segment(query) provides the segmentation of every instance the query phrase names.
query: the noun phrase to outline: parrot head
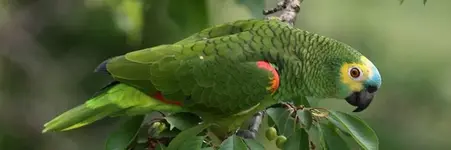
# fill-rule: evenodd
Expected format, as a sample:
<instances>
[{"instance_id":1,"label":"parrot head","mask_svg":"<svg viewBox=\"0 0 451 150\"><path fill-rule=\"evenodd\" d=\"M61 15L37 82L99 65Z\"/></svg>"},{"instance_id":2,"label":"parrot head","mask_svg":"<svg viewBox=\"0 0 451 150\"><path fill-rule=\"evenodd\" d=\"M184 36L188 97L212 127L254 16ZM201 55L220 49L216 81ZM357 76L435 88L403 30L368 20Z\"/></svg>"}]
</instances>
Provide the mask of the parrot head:
<instances>
[{"instance_id":1,"label":"parrot head","mask_svg":"<svg viewBox=\"0 0 451 150\"><path fill-rule=\"evenodd\" d=\"M363 55L358 55L357 58L352 61L347 61L340 66L339 73L340 75L338 87L339 91L339 97L343 98L350 104L357 107L353 112L359 112L365 110L369 106L373 99L377 91L381 85L381 77L378 70L372 62Z\"/></svg>"}]
</instances>

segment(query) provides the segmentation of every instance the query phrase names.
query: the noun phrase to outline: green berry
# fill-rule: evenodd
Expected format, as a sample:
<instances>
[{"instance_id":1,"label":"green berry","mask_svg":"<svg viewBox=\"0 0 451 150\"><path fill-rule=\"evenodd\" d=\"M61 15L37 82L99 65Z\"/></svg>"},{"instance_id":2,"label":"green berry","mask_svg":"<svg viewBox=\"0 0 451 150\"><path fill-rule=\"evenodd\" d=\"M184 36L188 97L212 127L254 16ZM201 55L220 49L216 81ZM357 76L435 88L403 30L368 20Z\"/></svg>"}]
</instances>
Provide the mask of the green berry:
<instances>
[{"instance_id":1,"label":"green berry","mask_svg":"<svg viewBox=\"0 0 451 150\"><path fill-rule=\"evenodd\" d=\"M161 126L161 122L154 122L151 127L155 129L157 129Z\"/></svg>"},{"instance_id":2,"label":"green berry","mask_svg":"<svg viewBox=\"0 0 451 150\"><path fill-rule=\"evenodd\" d=\"M276 128L272 127L271 127L267 129L265 133L266 133L266 138L270 141L274 140L277 136L277 132Z\"/></svg>"},{"instance_id":3,"label":"green berry","mask_svg":"<svg viewBox=\"0 0 451 150\"><path fill-rule=\"evenodd\" d=\"M287 138L285 136L281 135L282 136L278 136L276 140L276 146L281 149L283 149L283 147L284 145L287 140Z\"/></svg>"},{"instance_id":4,"label":"green berry","mask_svg":"<svg viewBox=\"0 0 451 150\"><path fill-rule=\"evenodd\" d=\"M166 124L164 123L160 123L162 124L158 127L159 131L160 132L164 131L166 128Z\"/></svg>"}]
</instances>

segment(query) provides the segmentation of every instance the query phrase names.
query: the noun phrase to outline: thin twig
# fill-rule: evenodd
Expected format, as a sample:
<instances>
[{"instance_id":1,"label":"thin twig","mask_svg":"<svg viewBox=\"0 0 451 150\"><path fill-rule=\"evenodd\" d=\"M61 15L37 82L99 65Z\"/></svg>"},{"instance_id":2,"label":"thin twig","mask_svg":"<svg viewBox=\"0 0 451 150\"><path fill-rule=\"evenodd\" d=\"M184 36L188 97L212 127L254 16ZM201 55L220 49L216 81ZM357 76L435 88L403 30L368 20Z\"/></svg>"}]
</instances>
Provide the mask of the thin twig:
<instances>
[{"instance_id":1,"label":"thin twig","mask_svg":"<svg viewBox=\"0 0 451 150\"><path fill-rule=\"evenodd\" d=\"M279 2L276 7L268 10L264 10L263 13L266 16L280 11L282 12L280 16L277 18L281 19L281 21L289 23L290 25L294 25L295 20L296 22L296 17L300 10L300 2L301 4L303 0L284 0L280 2Z\"/></svg>"}]
</instances>

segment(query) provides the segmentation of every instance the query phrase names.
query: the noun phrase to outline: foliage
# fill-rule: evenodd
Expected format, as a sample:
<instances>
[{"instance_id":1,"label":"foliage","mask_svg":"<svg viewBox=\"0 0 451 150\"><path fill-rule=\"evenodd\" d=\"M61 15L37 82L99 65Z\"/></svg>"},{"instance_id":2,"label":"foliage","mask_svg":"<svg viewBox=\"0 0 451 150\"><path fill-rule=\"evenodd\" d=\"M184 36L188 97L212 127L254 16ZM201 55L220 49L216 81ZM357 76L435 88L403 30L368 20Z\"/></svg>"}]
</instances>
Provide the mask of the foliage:
<instances>
[{"instance_id":1,"label":"foliage","mask_svg":"<svg viewBox=\"0 0 451 150\"><path fill-rule=\"evenodd\" d=\"M354 145L367 150L377 150L379 143L378 139L374 131L364 122L356 116L337 111L322 109L321 108L293 107L287 105L287 107L276 107L267 109L266 114L269 118L267 124L269 127L263 130L269 132L269 134L265 134L268 141L276 141L277 147L284 149L292 149L307 150L313 147L320 149L348 149ZM136 124L142 122L142 117L138 117L127 120L109 139L106 146L108 150L122 149L125 147L147 147L150 149L160 147L163 149L184 149L188 150L197 149L218 149L223 150L227 149L240 150L250 149L255 150L264 149L264 140L245 139L232 133L227 139L220 141L214 141L206 129L211 125L202 123L195 115L187 113L176 113L170 114L163 118L157 119L148 126L142 126L151 130L148 134L139 134L140 130L137 128ZM148 139L147 141L141 142L136 139ZM127 145L123 144L130 143Z\"/></svg>"}]
</instances>

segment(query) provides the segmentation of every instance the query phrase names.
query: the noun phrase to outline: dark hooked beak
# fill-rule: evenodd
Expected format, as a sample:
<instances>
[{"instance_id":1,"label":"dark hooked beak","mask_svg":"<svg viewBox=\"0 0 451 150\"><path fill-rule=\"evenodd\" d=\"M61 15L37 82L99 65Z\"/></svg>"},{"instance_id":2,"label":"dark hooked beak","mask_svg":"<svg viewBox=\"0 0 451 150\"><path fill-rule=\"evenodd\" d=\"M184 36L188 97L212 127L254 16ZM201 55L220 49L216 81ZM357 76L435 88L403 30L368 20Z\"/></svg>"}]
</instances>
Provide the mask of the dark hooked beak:
<instances>
[{"instance_id":1,"label":"dark hooked beak","mask_svg":"<svg viewBox=\"0 0 451 150\"><path fill-rule=\"evenodd\" d=\"M368 86L367 88L363 90L358 92L354 92L349 96L344 99L350 104L357 107L353 112L360 112L366 109L370 104L378 88L374 86Z\"/></svg>"}]
</instances>

